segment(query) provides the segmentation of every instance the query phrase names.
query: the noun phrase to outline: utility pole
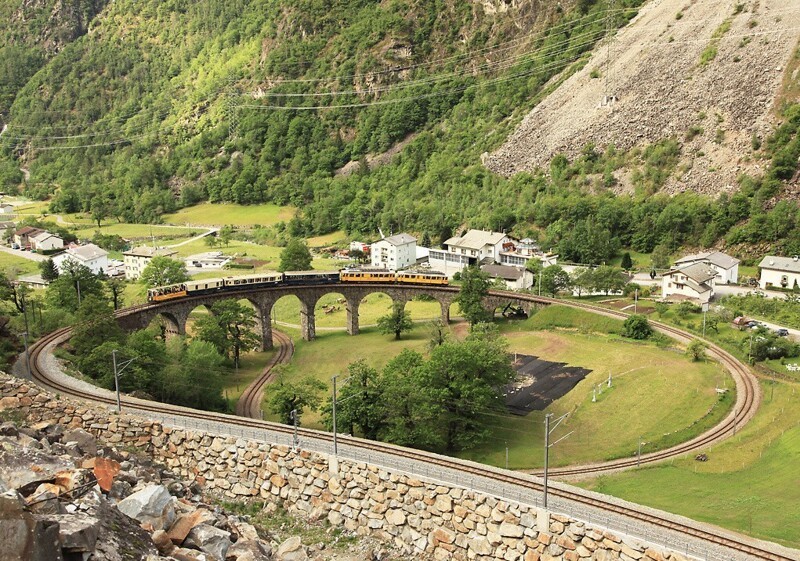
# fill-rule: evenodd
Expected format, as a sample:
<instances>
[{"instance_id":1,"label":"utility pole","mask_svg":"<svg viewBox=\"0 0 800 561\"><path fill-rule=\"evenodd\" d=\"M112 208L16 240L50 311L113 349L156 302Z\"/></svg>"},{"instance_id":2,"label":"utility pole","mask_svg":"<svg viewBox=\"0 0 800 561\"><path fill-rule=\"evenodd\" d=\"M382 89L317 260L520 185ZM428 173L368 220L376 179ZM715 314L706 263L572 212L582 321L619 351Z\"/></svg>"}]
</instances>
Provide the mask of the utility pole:
<instances>
[{"instance_id":1,"label":"utility pole","mask_svg":"<svg viewBox=\"0 0 800 561\"><path fill-rule=\"evenodd\" d=\"M78 279L76 279L76 284L77 294L78 304L79 308L81 304L81 297L80 284L80 280Z\"/></svg>"},{"instance_id":2,"label":"utility pole","mask_svg":"<svg viewBox=\"0 0 800 561\"><path fill-rule=\"evenodd\" d=\"M297 451L299 447L298 430L298 419L297 410L293 409L290 413L290 418L292 421L294 429L293 432L293 451Z\"/></svg>"},{"instance_id":3,"label":"utility pole","mask_svg":"<svg viewBox=\"0 0 800 561\"><path fill-rule=\"evenodd\" d=\"M121 404L119 384L119 379L124 369L134 361L136 357L127 360L119 364L117 362L116 355L117 351L115 348L112 353L113 368L116 394L117 412L121 414Z\"/></svg>"},{"instance_id":4,"label":"utility pole","mask_svg":"<svg viewBox=\"0 0 800 561\"><path fill-rule=\"evenodd\" d=\"M637 312L638 298L638 289L639 288L635 289L634 306L634 314L638 313Z\"/></svg>"},{"instance_id":5,"label":"utility pole","mask_svg":"<svg viewBox=\"0 0 800 561\"><path fill-rule=\"evenodd\" d=\"M638 440L637 463L637 467L639 467L641 462L641 455L642 443L643 445L642 438L641 434Z\"/></svg>"},{"instance_id":6,"label":"utility pole","mask_svg":"<svg viewBox=\"0 0 800 561\"><path fill-rule=\"evenodd\" d=\"M336 418L337 389L337 380L338 374L332 377L333 388L332 413L333 433L333 437L334 457L338 457L337 425Z\"/></svg>"},{"instance_id":7,"label":"utility pole","mask_svg":"<svg viewBox=\"0 0 800 561\"><path fill-rule=\"evenodd\" d=\"M551 422L552 412L545 415L545 451L543 495L543 507L547 509L548 491L549 451L550 447L554 446L572 434L575 431L571 431L556 441L551 444L550 441L550 435L569 414L567 413L556 419L555 424L551 429Z\"/></svg>"},{"instance_id":8,"label":"utility pole","mask_svg":"<svg viewBox=\"0 0 800 561\"><path fill-rule=\"evenodd\" d=\"M32 379L30 364L30 360L28 346L28 342L27 338L28 334L27 331L22 333L25 348L25 352L26 368L28 379Z\"/></svg>"},{"instance_id":9,"label":"utility pole","mask_svg":"<svg viewBox=\"0 0 800 561\"><path fill-rule=\"evenodd\" d=\"M539 273L538 292L538 296L541 296L542 276L542 270L541 267Z\"/></svg>"}]
</instances>

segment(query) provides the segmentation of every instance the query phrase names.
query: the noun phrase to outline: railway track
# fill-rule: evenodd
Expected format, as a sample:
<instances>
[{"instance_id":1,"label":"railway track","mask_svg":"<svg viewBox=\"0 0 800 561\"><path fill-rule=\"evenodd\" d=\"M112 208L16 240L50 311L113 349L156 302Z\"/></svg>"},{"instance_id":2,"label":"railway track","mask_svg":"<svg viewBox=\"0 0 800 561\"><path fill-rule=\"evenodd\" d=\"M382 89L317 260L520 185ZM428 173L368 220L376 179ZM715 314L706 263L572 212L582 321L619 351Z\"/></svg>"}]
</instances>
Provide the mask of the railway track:
<instances>
[{"instance_id":1,"label":"railway track","mask_svg":"<svg viewBox=\"0 0 800 561\"><path fill-rule=\"evenodd\" d=\"M273 341L277 347L277 351L267 364L260 375L246 387L236 404L236 415L257 419L262 419L261 403L263 398L264 387L274 379L275 373L275 366L286 363L290 360L294 352L294 346L291 338L283 333L273 330Z\"/></svg>"},{"instance_id":2,"label":"railway track","mask_svg":"<svg viewBox=\"0 0 800 561\"><path fill-rule=\"evenodd\" d=\"M773 561L800 561L800 552L742 536L720 529L574 488L550 483L549 496L573 505L576 510L600 511L658 531L702 541L721 553L705 559L761 559ZM541 481L531 475L496 469L435 454L351 437L340 437L340 450L343 443L355 451L363 451L367 457L384 455L418 465L422 464L462 475L512 486L527 497L536 496L544 491ZM759 401L759 389L755 377L744 364L718 346L709 343L708 353L729 369L737 385L737 402L734 412L714 428L690 441L663 451L643 455L639 461L643 464L654 463L702 449L732 434L755 414ZM69 339L71 328L63 328L40 339L30 349L31 373L37 383L60 394L113 406L113 395L94 387L82 387L64 380L53 363L52 349ZM260 434L270 433L288 441L291 437L292 427L245 417L237 417L126 397L123 401L126 410L146 415L150 413L182 419L184 423L215 422L231 428L252 429ZM592 465L576 466L550 470L552 476L569 477L615 471L637 466L637 459L622 459ZM612 317L625 318L628 314L593 305L497 291L491 294L544 304L560 304L588 310ZM298 435L304 443L329 453L332 448L332 434L299 427ZM667 325L654 323L655 328L683 342L693 339L692 335ZM125 309L121 314L135 313L149 305Z\"/></svg>"}]
</instances>

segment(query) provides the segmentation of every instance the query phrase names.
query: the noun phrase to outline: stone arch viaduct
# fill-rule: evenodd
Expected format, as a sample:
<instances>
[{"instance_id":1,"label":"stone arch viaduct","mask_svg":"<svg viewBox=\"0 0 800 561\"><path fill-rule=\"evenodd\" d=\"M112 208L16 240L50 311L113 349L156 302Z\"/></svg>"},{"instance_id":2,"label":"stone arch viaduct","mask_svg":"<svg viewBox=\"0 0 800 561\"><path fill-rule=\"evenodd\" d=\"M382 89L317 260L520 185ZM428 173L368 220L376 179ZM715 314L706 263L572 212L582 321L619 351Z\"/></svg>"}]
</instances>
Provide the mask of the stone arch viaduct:
<instances>
[{"instance_id":1,"label":"stone arch viaduct","mask_svg":"<svg viewBox=\"0 0 800 561\"><path fill-rule=\"evenodd\" d=\"M450 307L460 290L456 287L426 286L390 284L361 284L331 283L319 285L285 285L239 290L221 290L214 293L187 297L176 300L148 304L123 310L117 319L122 329L131 330L146 328L158 315L166 322L167 333L185 334L187 321L191 312L199 306L211 306L216 302L229 299L246 300L256 309L256 319L261 335L261 351L272 348L272 325L270 319L273 306L281 298L288 295L296 295L300 302L301 335L304 340L312 340L316 337L315 320L316 304L322 296L332 293L340 294L345 298L347 315L346 330L351 336L359 333L359 306L364 297L373 293L386 293L394 302L404 306L410 299L425 294L440 303L442 320L447 324L450 319ZM543 304L533 302L528 298L515 297L512 293L499 294L495 292L484 298L486 309L491 310L509 303L529 312L531 307Z\"/></svg>"}]
</instances>

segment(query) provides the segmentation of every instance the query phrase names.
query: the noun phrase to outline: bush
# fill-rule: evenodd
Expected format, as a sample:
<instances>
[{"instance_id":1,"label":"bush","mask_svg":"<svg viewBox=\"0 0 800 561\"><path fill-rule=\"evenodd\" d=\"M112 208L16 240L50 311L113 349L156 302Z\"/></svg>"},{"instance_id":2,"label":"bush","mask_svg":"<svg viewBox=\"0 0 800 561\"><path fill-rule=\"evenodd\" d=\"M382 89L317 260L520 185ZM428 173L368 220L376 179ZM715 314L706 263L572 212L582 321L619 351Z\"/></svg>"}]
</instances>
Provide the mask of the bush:
<instances>
[{"instance_id":1,"label":"bush","mask_svg":"<svg viewBox=\"0 0 800 561\"><path fill-rule=\"evenodd\" d=\"M639 314L635 314L628 317L623 324L623 336L626 337L637 340L643 340L649 338L653 334L653 330L645 316Z\"/></svg>"}]
</instances>

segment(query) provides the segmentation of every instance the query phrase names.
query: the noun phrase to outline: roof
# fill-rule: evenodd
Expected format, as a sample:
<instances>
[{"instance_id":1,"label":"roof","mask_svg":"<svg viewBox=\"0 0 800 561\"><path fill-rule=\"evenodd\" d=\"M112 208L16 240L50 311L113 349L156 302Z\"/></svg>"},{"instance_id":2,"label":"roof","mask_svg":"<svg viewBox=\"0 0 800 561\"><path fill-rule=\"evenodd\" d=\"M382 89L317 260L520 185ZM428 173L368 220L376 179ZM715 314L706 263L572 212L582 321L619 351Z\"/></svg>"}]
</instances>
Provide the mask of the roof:
<instances>
[{"instance_id":1,"label":"roof","mask_svg":"<svg viewBox=\"0 0 800 561\"><path fill-rule=\"evenodd\" d=\"M462 237L453 236L443 244L449 246L454 246L478 250L487 245L495 245L507 236L503 233L471 229Z\"/></svg>"},{"instance_id":2,"label":"roof","mask_svg":"<svg viewBox=\"0 0 800 561\"><path fill-rule=\"evenodd\" d=\"M405 245L410 243L414 243L418 240L416 238L410 235L405 233L395 235L384 238L379 241L385 241L395 246Z\"/></svg>"},{"instance_id":3,"label":"roof","mask_svg":"<svg viewBox=\"0 0 800 561\"><path fill-rule=\"evenodd\" d=\"M139 257L169 256L177 254L177 251L169 248L154 248L150 246L140 246L123 252L123 255Z\"/></svg>"},{"instance_id":4,"label":"roof","mask_svg":"<svg viewBox=\"0 0 800 561\"><path fill-rule=\"evenodd\" d=\"M21 236L25 235L29 236L34 236L45 231L41 229L34 227L28 226L24 226L16 231L14 235Z\"/></svg>"},{"instance_id":5,"label":"roof","mask_svg":"<svg viewBox=\"0 0 800 561\"><path fill-rule=\"evenodd\" d=\"M740 260L733 257L722 252L716 251L712 252L707 252L690 255L688 255L680 259L675 262L676 265L686 264L706 261L713 265L726 269L730 269L740 263Z\"/></svg>"},{"instance_id":6,"label":"roof","mask_svg":"<svg viewBox=\"0 0 800 561\"><path fill-rule=\"evenodd\" d=\"M37 243L41 243L45 241L50 238L55 238L61 240L59 236L52 234L46 231L42 231L42 232L37 234L33 236L28 236Z\"/></svg>"},{"instance_id":7,"label":"roof","mask_svg":"<svg viewBox=\"0 0 800 561\"><path fill-rule=\"evenodd\" d=\"M82 261L89 261L107 256L108 252L94 244L87 244L82 246L72 247L66 250L66 253Z\"/></svg>"},{"instance_id":8,"label":"roof","mask_svg":"<svg viewBox=\"0 0 800 561\"><path fill-rule=\"evenodd\" d=\"M717 276L717 271L703 263L694 263L694 264L671 270L663 275L666 276L676 273L680 273L684 275L689 279L699 285L713 279ZM691 286L692 286L692 283L687 283Z\"/></svg>"},{"instance_id":9,"label":"roof","mask_svg":"<svg viewBox=\"0 0 800 561\"><path fill-rule=\"evenodd\" d=\"M759 267L763 269L768 269L786 272L800 273L800 260L796 257L765 256L759 264Z\"/></svg>"},{"instance_id":10,"label":"roof","mask_svg":"<svg viewBox=\"0 0 800 561\"><path fill-rule=\"evenodd\" d=\"M524 270L519 268L503 265L490 264L481 266L481 270L496 278L501 278L505 280L517 280L524 276Z\"/></svg>"}]
</instances>

